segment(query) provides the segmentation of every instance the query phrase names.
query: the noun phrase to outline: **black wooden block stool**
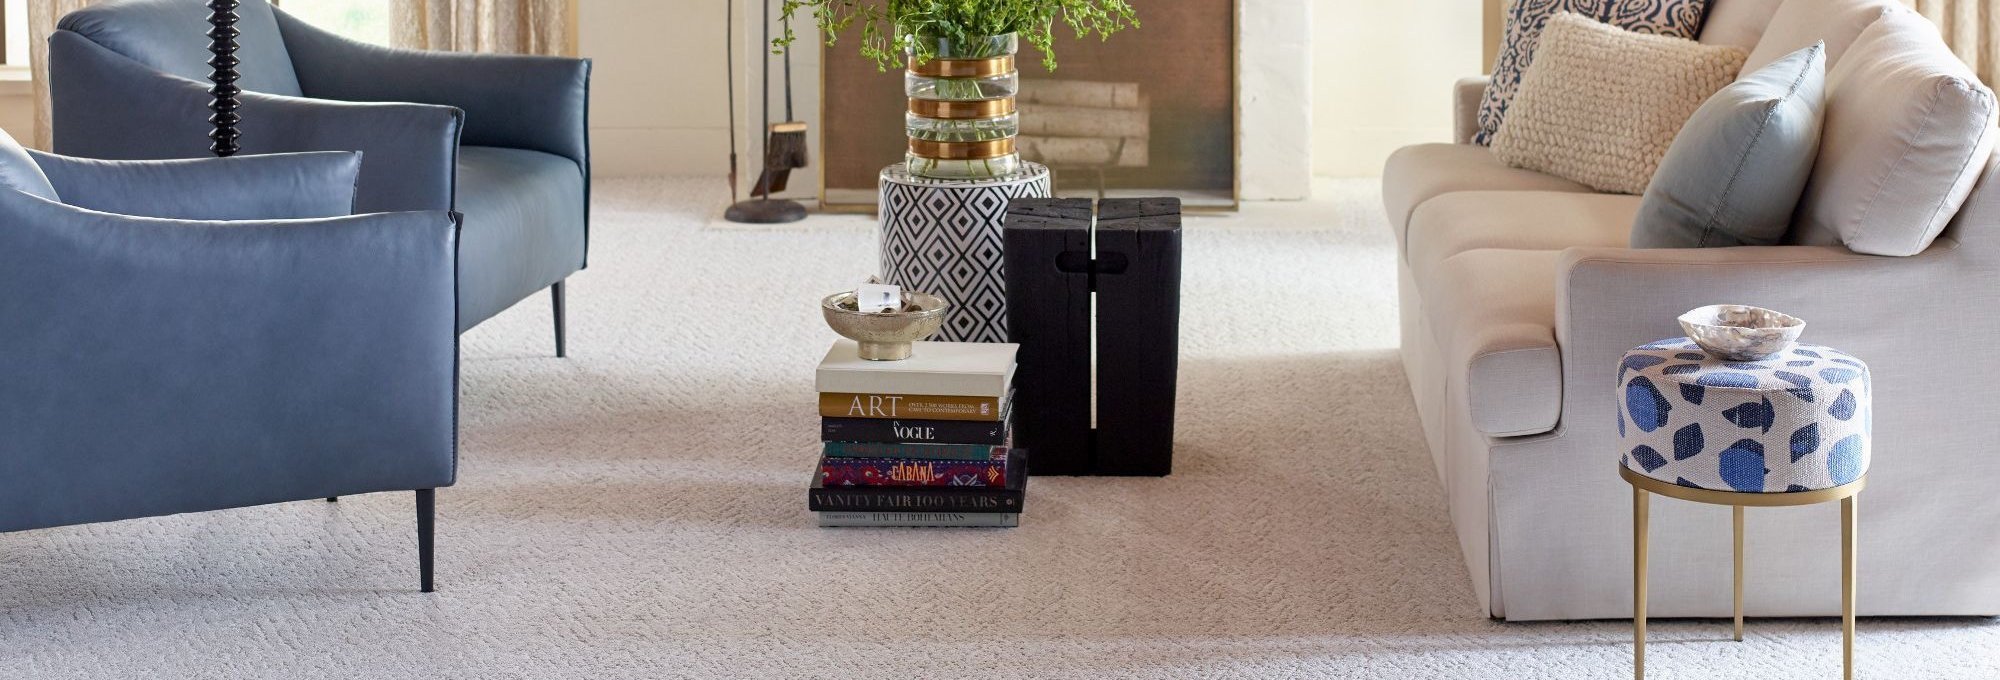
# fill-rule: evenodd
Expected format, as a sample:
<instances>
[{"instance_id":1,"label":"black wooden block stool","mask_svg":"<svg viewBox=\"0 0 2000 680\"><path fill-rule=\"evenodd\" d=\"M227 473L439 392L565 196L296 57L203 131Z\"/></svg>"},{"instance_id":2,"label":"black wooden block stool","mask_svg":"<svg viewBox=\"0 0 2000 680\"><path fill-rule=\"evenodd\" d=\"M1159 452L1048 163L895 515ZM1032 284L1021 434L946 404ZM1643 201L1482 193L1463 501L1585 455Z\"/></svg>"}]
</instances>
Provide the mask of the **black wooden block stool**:
<instances>
[{"instance_id":1,"label":"black wooden block stool","mask_svg":"<svg viewBox=\"0 0 2000 680\"><path fill-rule=\"evenodd\" d=\"M1009 340L1020 344L1013 418L1016 445L1034 452L1029 471L1039 475L1166 475L1171 472L1177 367L1181 247L1181 202L1174 198L1109 199L1098 202L1094 216L1090 200L1024 198L1011 200L1004 227ZM1092 384L1097 388L1093 415Z\"/></svg>"}]
</instances>

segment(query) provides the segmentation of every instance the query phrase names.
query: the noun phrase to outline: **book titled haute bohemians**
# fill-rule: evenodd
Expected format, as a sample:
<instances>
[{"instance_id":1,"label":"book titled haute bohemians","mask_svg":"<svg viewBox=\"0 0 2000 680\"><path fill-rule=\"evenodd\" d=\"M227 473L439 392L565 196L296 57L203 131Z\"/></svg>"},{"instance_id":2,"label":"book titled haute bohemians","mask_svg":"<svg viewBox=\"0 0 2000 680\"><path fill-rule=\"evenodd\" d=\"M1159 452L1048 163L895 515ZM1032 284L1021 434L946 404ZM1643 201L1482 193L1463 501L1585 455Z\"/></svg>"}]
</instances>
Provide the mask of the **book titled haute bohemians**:
<instances>
[{"instance_id":1,"label":"book titled haute bohemians","mask_svg":"<svg viewBox=\"0 0 2000 680\"><path fill-rule=\"evenodd\" d=\"M951 513L822 511L816 513L818 526L823 527L951 527L974 528L1002 528L1019 526L1020 513Z\"/></svg>"},{"instance_id":2,"label":"book titled haute bohemians","mask_svg":"<svg viewBox=\"0 0 2000 680\"><path fill-rule=\"evenodd\" d=\"M938 460L895 458L860 458L825 456L820 462L823 486L1003 487L1007 477L1007 453L1005 448L995 447L993 453L986 460Z\"/></svg>"},{"instance_id":3,"label":"book titled haute bohemians","mask_svg":"<svg viewBox=\"0 0 2000 680\"><path fill-rule=\"evenodd\" d=\"M817 369L816 388L818 392L857 395L920 395L928 397L984 397L998 402L1006 396L1015 370L1015 359L1019 345L1009 343L915 342L912 357L899 361L872 361L859 358L857 343L843 338L832 345ZM910 417L906 416L868 416L873 417Z\"/></svg>"}]
</instances>

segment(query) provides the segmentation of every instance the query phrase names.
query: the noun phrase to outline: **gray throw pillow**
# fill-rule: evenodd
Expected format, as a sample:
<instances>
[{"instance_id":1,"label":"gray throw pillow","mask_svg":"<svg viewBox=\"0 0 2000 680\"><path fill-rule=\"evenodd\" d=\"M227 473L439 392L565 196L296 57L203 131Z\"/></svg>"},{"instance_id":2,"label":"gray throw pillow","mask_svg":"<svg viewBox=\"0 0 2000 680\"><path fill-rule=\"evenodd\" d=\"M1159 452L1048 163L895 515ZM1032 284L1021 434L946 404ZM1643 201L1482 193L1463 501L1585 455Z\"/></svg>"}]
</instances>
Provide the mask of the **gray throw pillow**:
<instances>
[{"instance_id":1,"label":"gray throw pillow","mask_svg":"<svg viewBox=\"0 0 2000 680\"><path fill-rule=\"evenodd\" d=\"M1714 94L1689 119L1671 143L1646 190L1631 233L1632 248L1715 247L1777 244L1784 236L1810 174L1819 147L1826 90L1825 46L1823 42L1792 53L1748 74Z\"/></svg>"}]
</instances>

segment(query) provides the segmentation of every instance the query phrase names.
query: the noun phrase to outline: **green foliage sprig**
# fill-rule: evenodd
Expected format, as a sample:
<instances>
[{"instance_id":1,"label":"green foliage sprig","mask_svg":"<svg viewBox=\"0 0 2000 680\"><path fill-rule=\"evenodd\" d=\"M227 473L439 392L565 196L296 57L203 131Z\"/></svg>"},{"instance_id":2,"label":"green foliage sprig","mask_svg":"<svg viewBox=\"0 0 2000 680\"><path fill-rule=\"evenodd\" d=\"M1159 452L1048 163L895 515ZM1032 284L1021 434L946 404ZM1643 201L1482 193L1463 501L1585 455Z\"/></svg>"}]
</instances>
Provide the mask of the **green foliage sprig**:
<instances>
[{"instance_id":1,"label":"green foliage sprig","mask_svg":"<svg viewBox=\"0 0 2000 680\"><path fill-rule=\"evenodd\" d=\"M934 59L939 39L966 45L985 38L1014 33L1040 51L1045 68L1052 71L1057 67L1053 46L1055 25L1059 22L1072 28L1080 39L1094 34L1102 40L1127 27L1139 27L1135 12L1127 0L785 0L781 8L785 19L783 36L772 42L779 49L789 47L795 39L789 20L798 9L810 8L829 45L857 23L861 26L860 53L882 70L901 65L907 51L918 64Z\"/></svg>"}]
</instances>

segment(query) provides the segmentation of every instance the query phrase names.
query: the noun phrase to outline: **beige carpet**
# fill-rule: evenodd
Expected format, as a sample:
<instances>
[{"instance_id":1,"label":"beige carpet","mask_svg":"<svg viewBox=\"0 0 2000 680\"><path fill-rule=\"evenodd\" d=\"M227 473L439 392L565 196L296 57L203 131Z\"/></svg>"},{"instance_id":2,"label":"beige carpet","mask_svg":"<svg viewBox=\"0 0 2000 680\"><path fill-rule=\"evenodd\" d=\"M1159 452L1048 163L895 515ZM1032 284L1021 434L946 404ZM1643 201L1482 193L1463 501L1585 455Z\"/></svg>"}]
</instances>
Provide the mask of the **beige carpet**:
<instances>
[{"instance_id":1,"label":"beige carpet","mask_svg":"<svg viewBox=\"0 0 2000 680\"><path fill-rule=\"evenodd\" d=\"M707 227L722 200L719 178L604 182L599 190L592 269L572 280L572 360L551 359L546 297L537 297L468 334L464 352L463 452L459 485L439 492L439 593L417 594L411 495L400 493L0 535L0 678L1125 677L1614 679L1630 677L1628 623L1516 624L1489 622L1474 602L1394 357L1392 246L1367 183L1335 185L1333 202L1188 221L1177 474L1165 479L1037 478L1022 528L1007 530L824 530L812 527L803 493L815 447L811 368L832 336L818 319L814 301L873 270L874 241L864 218L822 218L788 230L742 231ZM1732 645L1722 622L1656 622L1651 657L1655 678L1830 678L1838 675L1838 627L1829 620L1752 621L1747 642ZM1861 637L1862 678L2000 678L2000 622L1959 620L1864 620Z\"/></svg>"}]
</instances>

